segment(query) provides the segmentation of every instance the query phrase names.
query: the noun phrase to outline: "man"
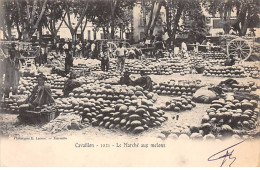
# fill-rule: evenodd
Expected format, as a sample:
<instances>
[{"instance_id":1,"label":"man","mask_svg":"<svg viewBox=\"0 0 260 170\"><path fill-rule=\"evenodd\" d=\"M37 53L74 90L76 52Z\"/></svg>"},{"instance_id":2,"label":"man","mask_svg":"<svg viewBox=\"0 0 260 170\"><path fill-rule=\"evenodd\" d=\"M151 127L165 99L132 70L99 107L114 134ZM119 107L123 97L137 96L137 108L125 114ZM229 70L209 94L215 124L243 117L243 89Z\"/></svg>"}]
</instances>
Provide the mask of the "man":
<instances>
[{"instance_id":1,"label":"man","mask_svg":"<svg viewBox=\"0 0 260 170\"><path fill-rule=\"evenodd\" d=\"M65 62L65 72L67 75L70 71L70 69L73 65L73 58L70 51L69 50L65 50L66 55Z\"/></svg>"},{"instance_id":2,"label":"man","mask_svg":"<svg viewBox=\"0 0 260 170\"><path fill-rule=\"evenodd\" d=\"M135 80L134 83L135 86L139 86L143 87L143 89L151 92L152 90L153 92L152 78L151 80L150 76L146 75L145 71L143 70L141 70L140 75L141 73L141 77Z\"/></svg>"},{"instance_id":3,"label":"man","mask_svg":"<svg viewBox=\"0 0 260 170\"><path fill-rule=\"evenodd\" d=\"M133 86L134 84L135 83L131 80L130 75L131 74L127 71L125 71L123 77L121 77L119 83L122 85Z\"/></svg>"},{"instance_id":4,"label":"man","mask_svg":"<svg viewBox=\"0 0 260 170\"><path fill-rule=\"evenodd\" d=\"M162 50L164 49L164 47L163 40L161 36L162 35L157 34L154 42L154 52L156 59L164 57L163 56Z\"/></svg>"},{"instance_id":5,"label":"man","mask_svg":"<svg viewBox=\"0 0 260 170\"><path fill-rule=\"evenodd\" d=\"M120 41L119 46L115 51L115 55L117 56L117 70L121 72L119 73L122 74L124 69L125 61L125 56L127 53L128 52L126 48L123 47L123 43L121 42Z\"/></svg>"},{"instance_id":6,"label":"man","mask_svg":"<svg viewBox=\"0 0 260 170\"><path fill-rule=\"evenodd\" d=\"M101 58L101 70L104 71L108 71L109 67L110 54L109 49L105 44L105 47L104 45L100 54Z\"/></svg>"},{"instance_id":7,"label":"man","mask_svg":"<svg viewBox=\"0 0 260 170\"><path fill-rule=\"evenodd\" d=\"M183 52L187 52L187 46L185 42L183 41L181 44L182 53Z\"/></svg>"},{"instance_id":8,"label":"man","mask_svg":"<svg viewBox=\"0 0 260 170\"><path fill-rule=\"evenodd\" d=\"M76 45L76 56L80 58L82 57L82 53L81 52L82 46L81 42L78 42Z\"/></svg>"},{"instance_id":9,"label":"man","mask_svg":"<svg viewBox=\"0 0 260 170\"><path fill-rule=\"evenodd\" d=\"M93 59L97 59L98 55L98 49L96 39L91 45L91 58Z\"/></svg>"},{"instance_id":10,"label":"man","mask_svg":"<svg viewBox=\"0 0 260 170\"><path fill-rule=\"evenodd\" d=\"M151 91L153 90L152 81L150 77L146 75L144 70L141 70L140 75L141 73L141 77L136 79L135 81L131 80L130 75L131 74L127 71L125 72L123 77L120 78L120 83L121 85L134 86L138 86L143 87L144 90Z\"/></svg>"},{"instance_id":11,"label":"man","mask_svg":"<svg viewBox=\"0 0 260 170\"><path fill-rule=\"evenodd\" d=\"M225 66L233 66L234 65L236 61L233 56L234 55L230 55L228 59L226 59L225 64Z\"/></svg>"},{"instance_id":12,"label":"man","mask_svg":"<svg viewBox=\"0 0 260 170\"><path fill-rule=\"evenodd\" d=\"M64 97L68 97L69 93L71 93L73 90L74 89L81 86L81 83L77 81L76 80L77 75L76 74L75 72L71 72L69 79L65 82L63 91L64 95Z\"/></svg>"}]
</instances>

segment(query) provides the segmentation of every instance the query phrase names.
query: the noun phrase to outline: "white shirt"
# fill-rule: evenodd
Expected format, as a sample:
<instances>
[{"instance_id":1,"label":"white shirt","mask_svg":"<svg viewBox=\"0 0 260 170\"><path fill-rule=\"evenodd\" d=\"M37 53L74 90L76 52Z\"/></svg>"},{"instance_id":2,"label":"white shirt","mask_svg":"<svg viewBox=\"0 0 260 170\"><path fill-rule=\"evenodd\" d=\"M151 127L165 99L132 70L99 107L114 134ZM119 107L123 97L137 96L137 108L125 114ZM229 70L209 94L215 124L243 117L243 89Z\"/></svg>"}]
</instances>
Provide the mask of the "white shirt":
<instances>
[{"instance_id":1,"label":"white shirt","mask_svg":"<svg viewBox=\"0 0 260 170\"><path fill-rule=\"evenodd\" d=\"M91 45L91 51L94 51L96 46L93 42Z\"/></svg>"},{"instance_id":2,"label":"white shirt","mask_svg":"<svg viewBox=\"0 0 260 170\"><path fill-rule=\"evenodd\" d=\"M62 47L65 49L68 49L68 44L66 44Z\"/></svg>"},{"instance_id":3,"label":"white shirt","mask_svg":"<svg viewBox=\"0 0 260 170\"><path fill-rule=\"evenodd\" d=\"M117 48L115 52L116 56L117 56L121 57L126 55L127 51L127 49L123 47L119 48Z\"/></svg>"},{"instance_id":4,"label":"white shirt","mask_svg":"<svg viewBox=\"0 0 260 170\"><path fill-rule=\"evenodd\" d=\"M187 46L185 42L182 42L181 47L183 48L181 49L187 51Z\"/></svg>"},{"instance_id":5,"label":"white shirt","mask_svg":"<svg viewBox=\"0 0 260 170\"><path fill-rule=\"evenodd\" d=\"M179 47L174 47L174 53L175 55L179 54Z\"/></svg>"}]
</instances>

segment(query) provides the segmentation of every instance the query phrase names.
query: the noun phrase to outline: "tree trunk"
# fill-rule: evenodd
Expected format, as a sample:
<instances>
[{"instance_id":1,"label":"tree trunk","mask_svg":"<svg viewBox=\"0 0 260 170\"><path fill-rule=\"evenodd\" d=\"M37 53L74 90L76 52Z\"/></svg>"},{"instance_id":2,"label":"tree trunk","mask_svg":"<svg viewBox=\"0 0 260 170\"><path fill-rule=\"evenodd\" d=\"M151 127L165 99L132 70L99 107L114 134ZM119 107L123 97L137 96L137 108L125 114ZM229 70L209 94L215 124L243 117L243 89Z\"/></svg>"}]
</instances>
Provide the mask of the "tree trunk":
<instances>
[{"instance_id":1,"label":"tree trunk","mask_svg":"<svg viewBox=\"0 0 260 170\"><path fill-rule=\"evenodd\" d=\"M2 31L4 36L7 41L9 37L8 36L6 32L5 26L3 26L3 30Z\"/></svg>"},{"instance_id":2,"label":"tree trunk","mask_svg":"<svg viewBox=\"0 0 260 170\"><path fill-rule=\"evenodd\" d=\"M172 31L171 33L171 28L170 15L169 6L167 5L165 6L166 12L166 26L167 32L169 37L171 37Z\"/></svg>"},{"instance_id":3,"label":"tree trunk","mask_svg":"<svg viewBox=\"0 0 260 170\"><path fill-rule=\"evenodd\" d=\"M146 19L146 9L145 0L142 0L142 7L143 13L142 18L143 16L142 20L143 20L144 31L147 30Z\"/></svg>"},{"instance_id":4,"label":"tree trunk","mask_svg":"<svg viewBox=\"0 0 260 170\"><path fill-rule=\"evenodd\" d=\"M148 24L145 31L145 37L148 37L148 33L152 22L153 14L154 4L155 6L156 1L153 1L152 8L151 9L153 10L150 11L150 15Z\"/></svg>"},{"instance_id":5,"label":"tree trunk","mask_svg":"<svg viewBox=\"0 0 260 170\"><path fill-rule=\"evenodd\" d=\"M115 20L114 11L112 8L111 21L111 38L114 39L115 29Z\"/></svg>"},{"instance_id":6,"label":"tree trunk","mask_svg":"<svg viewBox=\"0 0 260 170\"><path fill-rule=\"evenodd\" d=\"M243 4L240 11L238 17L237 15L237 19L233 22L232 21L231 25L237 32L238 30L240 37L241 35L241 29L239 25L241 22L245 20L247 11L247 5L245 4Z\"/></svg>"},{"instance_id":7,"label":"tree trunk","mask_svg":"<svg viewBox=\"0 0 260 170\"><path fill-rule=\"evenodd\" d=\"M42 25L39 25L38 31L39 33L39 39L43 38L42 37Z\"/></svg>"},{"instance_id":8,"label":"tree trunk","mask_svg":"<svg viewBox=\"0 0 260 170\"><path fill-rule=\"evenodd\" d=\"M106 28L104 27L102 27L104 38L104 39L108 39L107 38Z\"/></svg>"},{"instance_id":9,"label":"tree trunk","mask_svg":"<svg viewBox=\"0 0 260 170\"><path fill-rule=\"evenodd\" d=\"M248 12L247 16L244 21L245 22L241 22L241 36L245 36L247 31L248 25L249 27L249 22L251 14L251 12L252 12L250 7L249 6L248 4Z\"/></svg>"},{"instance_id":10,"label":"tree trunk","mask_svg":"<svg viewBox=\"0 0 260 170\"><path fill-rule=\"evenodd\" d=\"M176 15L174 21L174 25L171 36L171 40L173 41L173 48L174 48L176 41L175 43L175 38L177 31L177 30L181 16L182 13L184 8L184 4L183 3L179 3Z\"/></svg>"},{"instance_id":11,"label":"tree trunk","mask_svg":"<svg viewBox=\"0 0 260 170\"><path fill-rule=\"evenodd\" d=\"M75 48L76 36L76 32L72 31L71 30L72 42L72 46L71 44L72 50L72 57L76 56L75 55Z\"/></svg>"},{"instance_id":12,"label":"tree trunk","mask_svg":"<svg viewBox=\"0 0 260 170\"><path fill-rule=\"evenodd\" d=\"M154 18L152 21L151 26L149 30L149 36L151 37L153 34L154 29L156 25L157 20L160 14L161 7L162 5L162 1L160 0L157 5L156 5L154 9L155 10L154 13L155 11Z\"/></svg>"},{"instance_id":13,"label":"tree trunk","mask_svg":"<svg viewBox=\"0 0 260 170\"><path fill-rule=\"evenodd\" d=\"M12 36L11 29L11 24L12 24L10 20L10 14L9 9L10 11L9 6L7 2L5 2L5 6L6 8L4 10L6 25L7 32L8 38L6 38L10 41ZM5 27L4 25L3 27Z\"/></svg>"}]
</instances>

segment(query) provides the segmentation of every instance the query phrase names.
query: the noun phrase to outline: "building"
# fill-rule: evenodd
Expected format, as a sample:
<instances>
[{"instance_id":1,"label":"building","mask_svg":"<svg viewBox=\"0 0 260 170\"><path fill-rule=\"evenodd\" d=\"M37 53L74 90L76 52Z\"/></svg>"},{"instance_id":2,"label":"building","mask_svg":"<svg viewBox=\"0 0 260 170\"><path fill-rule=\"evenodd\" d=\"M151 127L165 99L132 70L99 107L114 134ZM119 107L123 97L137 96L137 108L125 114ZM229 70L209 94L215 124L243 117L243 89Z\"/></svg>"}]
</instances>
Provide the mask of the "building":
<instances>
[{"instance_id":1,"label":"building","mask_svg":"<svg viewBox=\"0 0 260 170\"><path fill-rule=\"evenodd\" d=\"M138 4L134 6L133 11L133 19L132 17L133 23L133 38L135 42L137 42L141 40L145 37L144 22L144 17L143 15L142 8L141 4ZM166 20L166 16L165 9L163 6L160 11L160 16L159 14L158 20L154 29L153 35L155 35L159 33L163 33L163 26L164 28L163 22L164 24ZM147 12L146 15L146 20L148 24L150 13L150 12Z\"/></svg>"}]
</instances>

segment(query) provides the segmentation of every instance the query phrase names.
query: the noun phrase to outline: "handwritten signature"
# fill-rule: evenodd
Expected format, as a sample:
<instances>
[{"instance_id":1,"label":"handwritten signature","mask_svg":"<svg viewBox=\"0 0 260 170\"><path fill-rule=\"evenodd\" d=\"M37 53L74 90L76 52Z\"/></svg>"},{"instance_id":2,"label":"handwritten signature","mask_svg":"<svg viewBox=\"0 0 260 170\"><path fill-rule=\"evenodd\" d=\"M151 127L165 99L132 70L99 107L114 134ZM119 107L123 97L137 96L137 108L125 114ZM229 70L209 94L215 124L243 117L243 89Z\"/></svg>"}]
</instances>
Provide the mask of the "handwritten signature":
<instances>
[{"instance_id":1,"label":"handwritten signature","mask_svg":"<svg viewBox=\"0 0 260 170\"><path fill-rule=\"evenodd\" d=\"M230 168L232 164L236 161L236 157L235 157L232 155L234 151L234 149L232 149L232 148L244 142L246 140L242 140L244 141L241 141L229 147L218 152L214 154L208 158L208 161L215 161L221 159L223 159L221 164L220 167L222 167L227 160L230 159L232 161L229 165ZM231 152L230 149L231 149L233 150Z\"/></svg>"}]
</instances>

